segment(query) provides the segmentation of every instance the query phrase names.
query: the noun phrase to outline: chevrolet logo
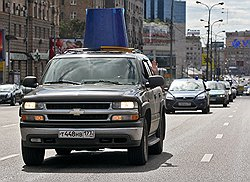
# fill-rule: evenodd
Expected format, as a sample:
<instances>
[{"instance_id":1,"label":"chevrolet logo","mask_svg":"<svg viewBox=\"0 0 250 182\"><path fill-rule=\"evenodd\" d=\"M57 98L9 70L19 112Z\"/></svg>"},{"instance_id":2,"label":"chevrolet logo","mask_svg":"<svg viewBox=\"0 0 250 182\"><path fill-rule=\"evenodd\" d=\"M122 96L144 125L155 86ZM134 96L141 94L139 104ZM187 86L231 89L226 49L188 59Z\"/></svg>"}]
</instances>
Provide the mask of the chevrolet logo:
<instances>
[{"instance_id":1,"label":"chevrolet logo","mask_svg":"<svg viewBox=\"0 0 250 182\"><path fill-rule=\"evenodd\" d=\"M77 108L78 109L73 109L73 110L69 112L69 114L73 114L75 116L80 116L80 115L85 113L85 111Z\"/></svg>"}]
</instances>

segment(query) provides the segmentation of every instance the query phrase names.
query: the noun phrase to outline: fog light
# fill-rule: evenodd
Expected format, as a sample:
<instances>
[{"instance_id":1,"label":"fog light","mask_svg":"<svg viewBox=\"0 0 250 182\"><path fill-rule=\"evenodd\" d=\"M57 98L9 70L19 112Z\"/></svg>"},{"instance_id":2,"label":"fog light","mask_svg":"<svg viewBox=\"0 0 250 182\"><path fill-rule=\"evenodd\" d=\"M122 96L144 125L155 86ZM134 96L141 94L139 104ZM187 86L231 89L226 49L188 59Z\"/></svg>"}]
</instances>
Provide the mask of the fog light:
<instances>
[{"instance_id":1,"label":"fog light","mask_svg":"<svg viewBox=\"0 0 250 182\"><path fill-rule=\"evenodd\" d=\"M131 121L137 121L139 119L139 115L137 114L133 114L135 115L116 115L112 116L112 121L122 121L126 120Z\"/></svg>"},{"instance_id":2,"label":"fog light","mask_svg":"<svg viewBox=\"0 0 250 182\"><path fill-rule=\"evenodd\" d=\"M41 143L42 141L42 139L40 138L32 138L29 140L33 143Z\"/></svg>"},{"instance_id":3,"label":"fog light","mask_svg":"<svg viewBox=\"0 0 250 182\"><path fill-rule=\"evenodd\" d=\"M39 116L34 116L34 120L39 121L43 121L44 120L44 116L41 116L37 115Z\"/></svg>"},{"instance_id":4,"label":"fog light","mask_svg":"<svg viewBox=\"0 0 250 182\"><path fill-rule=\"evenodd\" d=\"M22 121L44 121L44 116L40 115L22 115L21 118Z\"/></svg>"}]
</instances>

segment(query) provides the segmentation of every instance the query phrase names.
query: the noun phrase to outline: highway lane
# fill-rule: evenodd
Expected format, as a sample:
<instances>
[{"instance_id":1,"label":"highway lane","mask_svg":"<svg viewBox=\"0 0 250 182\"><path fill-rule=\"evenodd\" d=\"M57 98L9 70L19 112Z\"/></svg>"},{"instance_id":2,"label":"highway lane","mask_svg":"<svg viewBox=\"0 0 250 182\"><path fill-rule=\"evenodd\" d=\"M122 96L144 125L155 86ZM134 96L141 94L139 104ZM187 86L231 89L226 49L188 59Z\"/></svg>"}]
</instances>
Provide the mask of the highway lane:
<instances>
[{"instance_id":1,"label":"highway lane","mask_svg":"<svg viewBox=\"0 0 250 182\"><path fill-rule=\"evenodd\" d=\"M132 166L128 164L125 150L114 150L115 152L108 150L96 152L75 152L69 156L55 156L54 150L50 150L46 151L46 159L43 165L36 167L29 167L25 166L22 160L20 152L20 133L18 125L18 106L11 107L7 105L0 105L0 175L0 181L144 181L230 181L250 181L250 160L249 156L250 146L250 118L249 106L250 104L250 97L238 97L233 103L229 104L227 108L220 106L212 105L210 114L202 114L200 111L196 112L178 112L174 114L167 115L168 125L168 132L164 142L164 151L161 155L151 156L146 166Z\"/></svg>"}]
</instances>

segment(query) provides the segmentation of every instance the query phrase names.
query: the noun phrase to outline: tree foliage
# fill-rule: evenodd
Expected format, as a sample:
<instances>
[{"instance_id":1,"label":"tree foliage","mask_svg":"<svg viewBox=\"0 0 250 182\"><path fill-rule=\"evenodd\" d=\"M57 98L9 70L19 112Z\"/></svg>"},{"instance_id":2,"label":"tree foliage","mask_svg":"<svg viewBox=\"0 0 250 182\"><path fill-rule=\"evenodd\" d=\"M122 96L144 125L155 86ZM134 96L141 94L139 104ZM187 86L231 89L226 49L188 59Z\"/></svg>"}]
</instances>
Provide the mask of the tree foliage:
<instances>
[{"instance_id":1,"label":"tree foliage","mask_svg":"<svg viewBox=\"0 0 250 182\"><path fill-rule=\"evenodd\" d=\"M68 22L60 22L60 37L63 38L83 38L83 34L85 29L85 22L83 22L79 20L72 20Z\"/></svg>"}]
</instances>

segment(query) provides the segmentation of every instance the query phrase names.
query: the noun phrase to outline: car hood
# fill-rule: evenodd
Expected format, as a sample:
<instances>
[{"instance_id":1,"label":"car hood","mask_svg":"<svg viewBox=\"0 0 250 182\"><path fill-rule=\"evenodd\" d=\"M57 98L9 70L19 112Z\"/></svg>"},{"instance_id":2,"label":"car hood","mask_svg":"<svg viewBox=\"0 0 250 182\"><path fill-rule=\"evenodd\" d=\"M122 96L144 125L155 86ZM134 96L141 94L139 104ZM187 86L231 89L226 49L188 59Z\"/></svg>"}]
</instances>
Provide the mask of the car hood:
<instances>
[{"instance_id":1,"label":"car hood","mask_svg":"<svg viewBox=\"0 0 250 182\"><path fill-rule=\"evenodd\" d=\"M189 98L193 98L200 94L204 92L205 91L170 91L168 92L176 98L184 98L182 97Z\"/></svg>"},{"instance_id":2,"label":"car hood","mask_svg":"<svg viewBox=\"0 0 250 182\"><path fill-rule=\"evenodd\" d=\"M68 101L66 102L74 101L78 101L82 100L87 101L100 100L112 100L121 99L122 97L126 98L130 99L129 98L133 97L140 92L140 87L142 86L136 85L123 85L101 84L97 84L77 85L73 85L61 84L59 85L46 85L40 86L31 92L24 96L23 101L29 100L30 101L34 100L35 101Z\"/></svg>"},{"instance_id":3,"label":"car hood","mask_svg":"<svg viewBox=\"0 0 250 182\"><path fill-rule=\"evenodd\" d=\"M210 95L214 95L225 94L227 92L224 90L210 90L209 93Z\"/></svg>"}]
</instances>

